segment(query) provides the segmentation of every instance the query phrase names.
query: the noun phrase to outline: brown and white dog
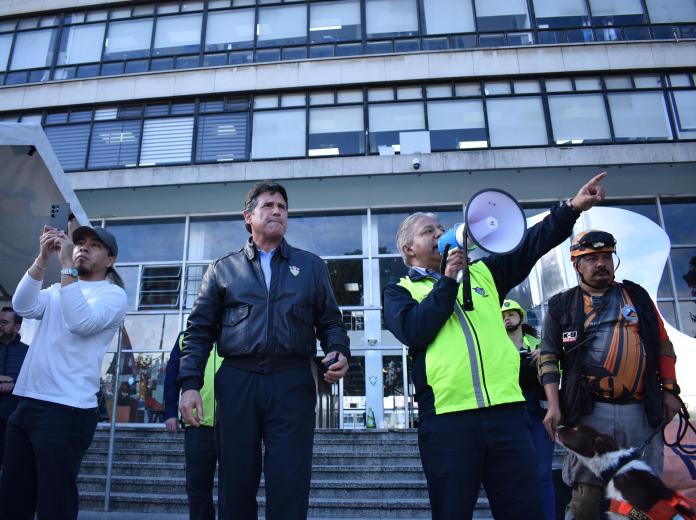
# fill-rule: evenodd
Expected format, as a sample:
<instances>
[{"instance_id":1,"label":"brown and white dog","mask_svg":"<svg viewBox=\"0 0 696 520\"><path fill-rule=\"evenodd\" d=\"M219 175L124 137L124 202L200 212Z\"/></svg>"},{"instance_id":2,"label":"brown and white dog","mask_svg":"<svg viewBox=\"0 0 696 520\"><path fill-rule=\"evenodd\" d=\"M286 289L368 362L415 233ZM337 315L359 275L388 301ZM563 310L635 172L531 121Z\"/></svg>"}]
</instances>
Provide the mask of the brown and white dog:
<instances>
[{"instance_id":1,"label":"brown and white dog","mask_svg":"<svg viewBox=\"0 0 696 520\"><path fill-rule=\"evenodd\" d=\"M557 431L557 440L571 452L575 453L581 462L596 475L607 483L605 495L609 502L608 517L612 519L655 520L696 520L696 513L686 498L666 486L647 464L639 459L641 450L637 448L620 448L612 437L599 432L590 426L580 425L571 428L559 427Z\"/></svg>"}]
</instances>

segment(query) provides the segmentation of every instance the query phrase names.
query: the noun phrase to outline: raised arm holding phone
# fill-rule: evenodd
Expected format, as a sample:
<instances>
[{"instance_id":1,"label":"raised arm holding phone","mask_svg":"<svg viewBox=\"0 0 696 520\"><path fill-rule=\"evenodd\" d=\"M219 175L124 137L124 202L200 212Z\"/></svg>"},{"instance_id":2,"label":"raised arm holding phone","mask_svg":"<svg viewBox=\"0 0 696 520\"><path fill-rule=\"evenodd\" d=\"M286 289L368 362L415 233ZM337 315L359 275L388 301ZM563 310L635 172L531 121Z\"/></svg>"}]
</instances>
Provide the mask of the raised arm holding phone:
<instances>
[{"instance_id":1,"label":"raised arm holding phone","mask_svg":"<svg viewBox=\"0 0 696 520\"><path fill-rule=\"evenodd\" d=\"M8 419L3 470L0 476L0 520L30 519L35 517L62 520L75 520L78 513L78 498L76 480L82 458L91 442L97 423L97 398L102 361L108 345L121 324L126 313L126 295L122 288L107 281L107 275L112 271L118 250L116 239L108 230L98 227L80 226L69 235L64 231L46 225L39 238L39 253L15 290L12 305L19 316L42 320L29 348L14 387L14 394L20 397L19 405ZM42 290L44 274L50 258L56 255L62 267L60 281Z\"/></svg>"}]
</instances>

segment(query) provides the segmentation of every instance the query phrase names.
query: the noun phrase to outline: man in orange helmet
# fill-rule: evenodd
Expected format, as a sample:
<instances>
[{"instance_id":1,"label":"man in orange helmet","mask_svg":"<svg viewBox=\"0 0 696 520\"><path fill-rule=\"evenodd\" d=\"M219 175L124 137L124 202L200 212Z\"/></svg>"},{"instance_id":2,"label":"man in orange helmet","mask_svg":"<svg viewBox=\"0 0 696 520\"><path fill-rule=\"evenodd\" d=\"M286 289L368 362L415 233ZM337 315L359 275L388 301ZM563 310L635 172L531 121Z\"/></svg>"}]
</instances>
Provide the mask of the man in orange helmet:
<instances>
[{"instance_id":1,"label":"man in orange helmet","mask_svg":"<svg viewBox=\"0 0 696 520\"><path fill-rule=\"evenodd\" d=\"M620 283L615 280L616 240L609 232L590 230L577 234L570 248L571 260L580 280L579 286L555 295L549 301L549 309L545 318L539 370L549 407L543 423L553 439L557 425L562 421L564 425L587 424L601 432L613 436L620 445L641 447L662 424L672 418L679 408L675 368L676 356L659 314L650 296L641 286L627 280ZM598 518L605 483L584 467L574 455L568 454L564 462L563 475L565 482L573 487L573 496L566 512L566 519L573 518L580 520ZM660 474L663 466L663 443L660 435L654 435L645 448L643 460ZM562 391L559 396L559 382L562 378ZM559 360L563 375L559 374Z\"/></svg>"}]
</instances>

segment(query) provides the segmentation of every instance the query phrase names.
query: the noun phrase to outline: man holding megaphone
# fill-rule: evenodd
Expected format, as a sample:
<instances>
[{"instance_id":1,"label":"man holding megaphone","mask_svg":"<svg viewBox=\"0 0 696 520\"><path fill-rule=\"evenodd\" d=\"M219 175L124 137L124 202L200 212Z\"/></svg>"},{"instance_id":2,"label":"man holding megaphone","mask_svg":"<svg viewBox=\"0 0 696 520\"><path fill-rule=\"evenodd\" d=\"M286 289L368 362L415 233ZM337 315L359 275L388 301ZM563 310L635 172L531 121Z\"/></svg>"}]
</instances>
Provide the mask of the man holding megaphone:
<instances>
[{"instance_id":1,"label":"man holding megaphone","mask_svg":"<svg viewBox=\"0 0 696 520\"><path fill-rule=\"evenodd\" d=\"M518 383L519 355L509 339L500 316L500 307L506 294L525 279L538 259L569 236L580 213L589 209L604 198L604 189L598 184L607 175L603 171L582 187L574 197L553 207L547 217L524 233L520 244L497 246L497 238L509 239L509 233L499 233L508 221L515 222L520 219L504 217L495 207L506 204L507 194L483 197L484 203L471 201L467 208L465 223L486 230L467 233L473 242L497 254L469 264L465 251L468 239L459 232L458 247L449 247L444 260L437 243L445 231L433 213L415 213L404 219L397 232L397 246L410 271L402 279L384 287L384 311L386 327L408 347L413 361L413 377L419 409L419 448L427 480L433 520L472 518L481 483L485 486L494 518L544 519L531 438L524 422L524 399ZM461 280L470 281L471 301L466 305ZM483 211L478 207L472 212L482 214L480 220L470 214L472 205L493 208Z\"/></svg>"}]
</instances>

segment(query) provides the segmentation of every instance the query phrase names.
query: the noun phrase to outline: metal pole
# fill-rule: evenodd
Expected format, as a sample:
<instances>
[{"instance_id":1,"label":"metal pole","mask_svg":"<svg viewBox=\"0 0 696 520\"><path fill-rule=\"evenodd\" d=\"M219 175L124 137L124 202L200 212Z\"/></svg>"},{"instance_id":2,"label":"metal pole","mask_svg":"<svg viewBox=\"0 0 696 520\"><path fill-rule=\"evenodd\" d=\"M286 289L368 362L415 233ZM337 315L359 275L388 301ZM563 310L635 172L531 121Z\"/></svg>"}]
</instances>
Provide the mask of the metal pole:
<instances>
[{"instance_id":1,"label":"metal pole","mask_svg":"<svg viewBox=\"0 0 696 520\"><path fill-rule=\"evenodd\" d=\"M105 484L104 511L108 513L110 502L110 493L113 462L113 456L115 436L115 429L118 394L118 385L121 373L121 355L122 335L123 323L118 331L117 340L117 350L115 355L117 360L116 369L114 380L114 387L112 404L111 419L109 438L109 443L107 463L107 470Z\"/></svg>"},{"instance_id":2,"label":"metal pole","mask_svg":"<svg viewBox=\"0 0 696 520\"><path fill-rule=\"evenodd\" d=\"M403 396L404 413L405 417L404 427L408 429L411 425L410 416L409 396L408 373L407 348L402 344L402 362Z\"/></svg>"}]
</instances>

